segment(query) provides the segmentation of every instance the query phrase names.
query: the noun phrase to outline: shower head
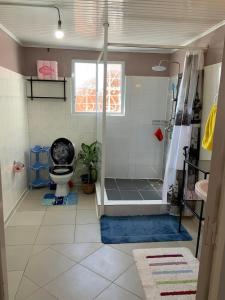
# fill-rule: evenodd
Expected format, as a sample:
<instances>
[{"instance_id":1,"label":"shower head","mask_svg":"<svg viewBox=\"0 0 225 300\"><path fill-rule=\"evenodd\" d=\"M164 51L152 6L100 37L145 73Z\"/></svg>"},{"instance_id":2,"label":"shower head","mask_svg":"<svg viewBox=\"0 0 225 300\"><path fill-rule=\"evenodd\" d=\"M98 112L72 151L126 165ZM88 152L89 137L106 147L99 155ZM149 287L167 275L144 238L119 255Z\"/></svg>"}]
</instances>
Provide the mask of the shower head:
<instances>
[{"instance_id":1,"label":"shower head","mask_svg":"<svg viewBox=\"0 0 225 300\"><path fill-rule=\"evenodd\" d=\"M158 64L158 65L153 66L152 69L153 71L160 72L167 70L167 67L161 64L164 62L168 65L173 64L177 64L179 69L178 74L180 74L180 63L176 61L162 60L160 60Z\"/></svg>"},{"instance_id":2,"label":"shower head","mask_svg":"<svg viewBox=\"0 0 225 300\"><path fill-rule=\"evenodd\" d=\"M159 65L155 65L157 66L153 66L152 69L153 71L160 72L165 71L167 68L165 66Z\"/></svg>"},{"instance_id":3,"label":"shower head","mask_svg":"<svg viewBox=\"0 0 225 300\"><path fill-rule=\"evenodd\" d=\"M168 68L167 67L162 65L163 62L168 62L168 60L160 60L158 64L158 65L153 66L152 69L153 71L160 72L164 71Z\"/></svg>"}]
</instances>

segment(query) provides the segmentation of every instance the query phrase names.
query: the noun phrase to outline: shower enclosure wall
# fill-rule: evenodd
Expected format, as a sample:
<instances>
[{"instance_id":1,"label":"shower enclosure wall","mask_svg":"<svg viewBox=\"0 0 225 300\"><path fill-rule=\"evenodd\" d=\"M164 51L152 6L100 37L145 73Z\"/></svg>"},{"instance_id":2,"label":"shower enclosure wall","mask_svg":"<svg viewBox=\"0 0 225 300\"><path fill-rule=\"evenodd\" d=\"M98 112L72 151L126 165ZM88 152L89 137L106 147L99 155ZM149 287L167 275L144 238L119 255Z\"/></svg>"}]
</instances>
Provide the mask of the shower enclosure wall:
<instances>
[{"instance_id":1,"label":"shower enclosure wall","mask_svg":"<svg viewBox=\"0 0 225 300\"><path fill-rule=\"evenodd\" d=\"M165 133L167 109L169 77L131 76L125 76L125 92L124 96L125 106L125 112L122 116L106 114L106 130L105 139L106 149L105 174L106 180L105 184L107 200L111 201L116 200L128 201L157 200L162 200L161 193L161 189L164 165L163 167L166 140ZM161 142L155 137L154 133L159 127L165 137Z\"/></svg>"}]
</instances>

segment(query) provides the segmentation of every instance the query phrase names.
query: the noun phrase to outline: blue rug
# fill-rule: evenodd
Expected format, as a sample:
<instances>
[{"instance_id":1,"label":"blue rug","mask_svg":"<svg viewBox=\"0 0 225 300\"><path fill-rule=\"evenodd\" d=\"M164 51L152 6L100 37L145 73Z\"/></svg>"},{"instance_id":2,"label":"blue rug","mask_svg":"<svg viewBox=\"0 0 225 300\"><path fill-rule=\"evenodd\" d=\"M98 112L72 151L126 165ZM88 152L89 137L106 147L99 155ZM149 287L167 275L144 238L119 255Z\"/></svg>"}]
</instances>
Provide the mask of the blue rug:
<instances>
[{"instance_id":1,"label":"blue rug","mask_svg":"<svg viewBox=\"0 0 225 300\"><path fill-rule=\"evenodd\" d=\"M78 194L74 192L70 192L67 196L63 198L63 200L61 204L56 204L56 199L54 194L50 193L46 193L43 198L42 201L42 205L48 206L57 205L73 205L77 204L78 200Z\"/></svg>"},{"instance_id":2,"label":"blue rug","mask_svg":"<svg viewBox=\"0 0 225 300\"><path fill-rule=\"evenodd\" d=\"M104 244L136 243L149 242L155 242L178 241L189 241L193 239L182 225L181 232L178 232L178 218L167 214L163 215L134 216L120 217L102 216L100 221L101 227L101 239Z\"/></svg>"}]
</instances>

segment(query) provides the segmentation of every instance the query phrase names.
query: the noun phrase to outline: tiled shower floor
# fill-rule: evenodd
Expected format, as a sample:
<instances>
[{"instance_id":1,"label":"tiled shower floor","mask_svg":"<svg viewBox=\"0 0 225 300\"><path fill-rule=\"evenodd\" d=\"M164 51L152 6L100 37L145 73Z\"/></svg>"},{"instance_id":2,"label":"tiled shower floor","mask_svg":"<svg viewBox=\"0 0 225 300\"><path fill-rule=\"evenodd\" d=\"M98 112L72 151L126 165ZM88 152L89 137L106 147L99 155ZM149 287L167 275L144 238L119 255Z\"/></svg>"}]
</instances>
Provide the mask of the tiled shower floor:
<instances>
[{"instance_id":1,"label":"tiled shower floor","mask_svg":"<svg viewBox=\"0 0 225 300\"><path fill-rule=\"evenodd\" d=\"M105 178L105 187L108 199L109 200L162 200L162 187L163 181L156 179L129 179L109 178Z\"/></svg>"}]
</instances>

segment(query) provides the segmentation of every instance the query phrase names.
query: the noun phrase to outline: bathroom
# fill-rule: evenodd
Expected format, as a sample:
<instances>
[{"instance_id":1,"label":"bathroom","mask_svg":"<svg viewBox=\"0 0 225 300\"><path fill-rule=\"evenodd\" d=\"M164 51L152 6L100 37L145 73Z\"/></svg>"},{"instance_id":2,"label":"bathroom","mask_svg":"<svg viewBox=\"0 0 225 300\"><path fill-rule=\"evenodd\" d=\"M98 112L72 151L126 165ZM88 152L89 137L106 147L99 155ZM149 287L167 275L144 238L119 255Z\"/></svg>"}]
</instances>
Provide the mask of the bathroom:
<instances>
[{"instance_id":1,"label":"bathroom","mask_svg":"<svg viewBox=\"0 0 225 300\"><path fill-rule=\"evenodd\" d=\"M58 19L53 8L5 5L0 4L0 105L2 113L0 135L2 143L0 148L1 166L1 195L4 219L9 293L9 299L74 299L74 293L78 293L81 299L109 299L104 294L108 289L111 297L118 295L123 299L146 299L133 262L131 250L138 248L164 247L188 247L195 256L198 233L198 227L191 217L185 216L182 222L193 239L157 241L158 243L142 241L103 244L99 220L101 216L118 217L128 216L163 215L168 213L168 202L163 192L164 180L168 156L175 116L175 106L184 69L186 51L200 51L204 52L204 61L198 82L198 91L201 102L200 141L202 141L207 120L212 106L219 91L221 69L223 58L224 24L208 32L210 23L201 31L202 36L190 33L181 40L182 34L174 42L174 46L163 36L164 41L161 46L152 39L147 42L142 38L130 39L124 40L124 44L103 46L103 38L95 32L96 41L88 30L82 35L82 22L79 9L84 9L83 4L77 7L78 20L75 39L70 29L69 6L60 7L59 11L65 36L59 40L55 39L53 32ZM54 161L52 144L59 138L66 138L74 148L74 154L63 168L73 167L64 185L65 195L49 188L49 181L55 177L49 175L49 167L56 167L62 164ZM86 171L78 162L83 144L90 145L97 141L101 149L96 166L98 177L95 184L96 193L85 194L82 189L81 175ZM37 61L53 62L57 64L58 76L55 81L38 81ZM117 74L117 84L113 87L113 78L108 78L111 83L111 95L107 98L104 81L106 60L109 69L115 67ZM69 194L74 196L72 205L43 205L46 195L52 194L54 201ZM35 151L31 151L38 144L41 148L40 160L47 166L39 171L30 168L37 158ZM210 164L212 153L199 146L199 160ZM74 269L69 286L59 291L64 275L68 273ZM43 17L46 30L41 34L37 19L32 32L32 16L38 18ZM78 86L91 82L92 86L85 86L85 94L78 100ZM87 276L87 292L83 284L74 285L76 275L80 279ZM107 274L110 265L110 259L118 259L120 265ZM122 41L122 36L116 36L115 31L110 31L109 40ZM42 184L34 185L35 175L42 179ZM17 29L19 17L25 20ZM76 73L78 66L83 68L77 77ZM92 280L99 286L95 288L91 285ZM114 90L120 95L115 98ZM90 25L87 13L86 22ZM96 95L102 95L96 101ZM104 108L104 99L108 99ZM88 90L94 87L95 92ZM184 41L189 43L183 47ZM51 273L46 271L52 267Z\"/></svg>"}]
</instances>

